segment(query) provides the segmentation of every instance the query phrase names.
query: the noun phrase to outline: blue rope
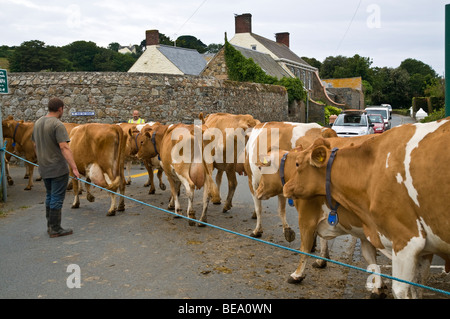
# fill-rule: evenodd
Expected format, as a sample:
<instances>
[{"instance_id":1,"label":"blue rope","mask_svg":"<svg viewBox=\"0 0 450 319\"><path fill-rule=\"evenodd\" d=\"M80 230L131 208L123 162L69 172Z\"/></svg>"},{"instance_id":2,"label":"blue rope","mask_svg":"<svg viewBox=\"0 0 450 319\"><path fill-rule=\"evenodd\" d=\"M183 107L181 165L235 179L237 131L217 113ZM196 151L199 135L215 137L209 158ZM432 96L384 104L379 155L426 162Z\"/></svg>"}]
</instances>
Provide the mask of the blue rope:
<instances>
[{"instance_id":1,"label":"blue rope","mask_svg":"<svg viewBox=\"0 0 450 319\"><path fill-rule=\"evenodd\" d=\"M355 270L364 272L368 274L375 275L411 285L447 295L450 295L450 292L417 283L412 282L384 274L375 272L362 268L326 258L316 255L304 252L284 246L266 241L246 235L218 226L190 218L147 203L122 194L117 193L82 179L70 176L72 179L81 181L85 183L114 194L124 197L124 198L135 202L170 214L179 217L192 221L239 236L272 246L318 259L322 260ZM8 153L15 157L36 166L39 166L20 157L5 150Z\"/></svg>"}]
</instances>

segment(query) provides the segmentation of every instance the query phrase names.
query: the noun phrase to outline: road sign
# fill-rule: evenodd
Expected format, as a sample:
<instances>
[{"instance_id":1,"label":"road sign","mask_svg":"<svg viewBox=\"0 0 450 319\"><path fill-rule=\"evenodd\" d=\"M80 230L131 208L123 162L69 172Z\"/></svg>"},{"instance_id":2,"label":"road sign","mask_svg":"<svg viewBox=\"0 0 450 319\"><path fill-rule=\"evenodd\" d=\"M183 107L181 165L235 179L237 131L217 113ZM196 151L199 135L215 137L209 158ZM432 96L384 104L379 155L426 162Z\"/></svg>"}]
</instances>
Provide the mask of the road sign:
<instances>
[{"instance_id":1,"label":"road sign","mask_svg":"<svg viewBox=\"0 0 450 319\"><path fill-rule=\"evenodd\" d=\"M0 69L0 94L9 94L8 84L7 77L7 71L2 69Z\"/></svg>"}]
</instances>

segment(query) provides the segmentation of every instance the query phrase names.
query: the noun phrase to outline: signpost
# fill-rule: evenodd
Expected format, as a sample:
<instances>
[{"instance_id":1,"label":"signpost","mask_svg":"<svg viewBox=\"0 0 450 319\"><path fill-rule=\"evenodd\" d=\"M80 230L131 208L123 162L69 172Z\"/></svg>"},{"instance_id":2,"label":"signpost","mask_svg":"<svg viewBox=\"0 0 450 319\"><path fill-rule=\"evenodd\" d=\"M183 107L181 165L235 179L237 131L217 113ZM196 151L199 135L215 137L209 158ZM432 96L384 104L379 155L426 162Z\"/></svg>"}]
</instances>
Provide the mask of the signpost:
<instances>
[{"instance_id":1,"label":"signpost","mask_svg":"<svg viewBox=\"0 0 450 319\"><path fill-rule=\"evenodd\" d=\"M0 150L1 172L1 179L2 197L2 201L6 203L7 195L7 189L5 171L5 152L3 148L4 144L3 139L3 135L2 126L0 126ZM7 71L2 69L0 69L0 94L9 94L9 90L7 76ZM0 123L2 120L2 111L0 107ZM0 106L1 108L1 103Z\"/></svg>"}]
</instances>

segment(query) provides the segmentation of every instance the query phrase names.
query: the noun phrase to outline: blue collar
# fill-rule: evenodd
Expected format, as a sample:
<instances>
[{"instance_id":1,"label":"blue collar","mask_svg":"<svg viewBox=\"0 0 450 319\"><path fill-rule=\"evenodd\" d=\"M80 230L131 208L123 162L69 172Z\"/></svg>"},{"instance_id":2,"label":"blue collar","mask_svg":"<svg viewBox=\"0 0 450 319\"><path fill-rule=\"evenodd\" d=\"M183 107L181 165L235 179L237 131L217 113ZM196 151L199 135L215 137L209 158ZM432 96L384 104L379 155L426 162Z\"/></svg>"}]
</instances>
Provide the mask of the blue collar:
<instances>
[{"instance_id":1,"label":"blue collar","mask_svg":"<svg viewBox=\"0 0 450 319\"><path fill-rule=\"evenodd\" d=\"M288 152L284 154L281 160L280 165L279 173L281 178L282 185L284 186L285 184L285 178L284 173L285 163L288 153ZM293 207L294 205L293 201L290 197L288 200L288 202L289 206Z\"/></svg>"},{"instance_id":2,"label":"blue collar","mask_svg":"<svg viewBox=\"0 0 450 319\"><path fill-rule=\"evenodd\" d=\"M151 140L154 147L156 153L158 157L158 160L162 160L160 159L160 155L158 151L157 152L156 141L156 131L154 131L152 135L152 136Z\"/></svg>"},{"instance_id":3,"label":"blue collar","mask_svg":"<svg viewBox=\"0 0 450 319\"><path fill-rule=\"evenodd\" d=\"M328 204L331 209L331 210L328 217L328 223L332 226L336 226L339 222L337 211L340 205L337 201L335 206L332 205L331 190L331 170L338 148L333 148L328 162L327 164L326 175L326 196Z\"/></svg>"}]
</instances>

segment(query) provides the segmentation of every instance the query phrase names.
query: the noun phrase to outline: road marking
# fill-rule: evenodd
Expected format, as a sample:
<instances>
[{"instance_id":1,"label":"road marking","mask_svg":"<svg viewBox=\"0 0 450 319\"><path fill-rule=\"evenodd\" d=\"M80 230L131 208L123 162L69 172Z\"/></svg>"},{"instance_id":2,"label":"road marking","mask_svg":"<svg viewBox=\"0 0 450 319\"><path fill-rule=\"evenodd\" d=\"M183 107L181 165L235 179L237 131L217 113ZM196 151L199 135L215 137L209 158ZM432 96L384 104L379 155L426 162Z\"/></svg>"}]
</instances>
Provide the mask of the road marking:
<instances>
[{"instance_id":1,"label":"road marking","mask_svg":"<svg viewBox=\"0 0 450 319\"><path fill-rule=\"evenodd\" d=\"M131 175L131 178L135 178L144 176L148 175L148 172L143 172L145 173L134 174L136 175ZM153 173L157 173L158 170L156 168L153 172Z\"/></svg>"}]
</instances>

